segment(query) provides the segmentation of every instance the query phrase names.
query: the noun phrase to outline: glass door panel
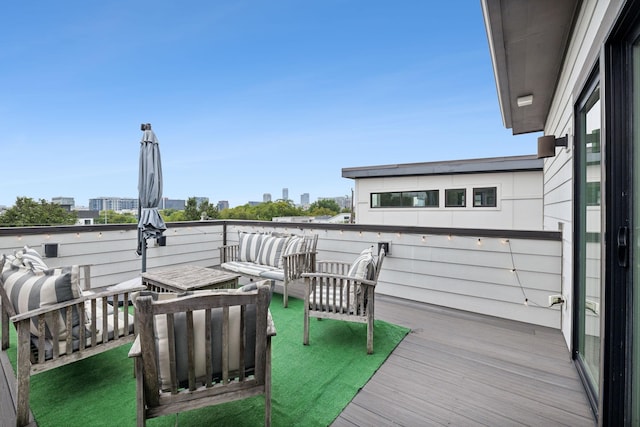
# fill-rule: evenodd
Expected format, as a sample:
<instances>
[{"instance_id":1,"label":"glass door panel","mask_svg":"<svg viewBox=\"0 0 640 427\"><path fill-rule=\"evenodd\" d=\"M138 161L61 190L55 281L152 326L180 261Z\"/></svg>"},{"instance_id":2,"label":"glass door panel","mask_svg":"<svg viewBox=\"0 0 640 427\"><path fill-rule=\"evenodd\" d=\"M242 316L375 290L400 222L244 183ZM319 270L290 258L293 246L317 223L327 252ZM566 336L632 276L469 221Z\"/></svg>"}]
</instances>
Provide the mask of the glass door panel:
<instances>
[{"instance_id":1,"label":"glass door panel","mask_svg":"<svg viewBox=\"0 0 640 427\"><path fill-rule=\"evenodd\" d=\"M578 120L578 169L579 190L577 207L578 211L578 231L576 236L578 243L577 263L578 267L577 293L578 323L578 356L593 393L597 396L599 388L600 352L601 258L601 224L602 220L601 197L601 160L600 145L601 109L599 85L596 85L581 104Z\"/></svg>"},{"instance_id":2,"label":"glass door panel","mask_svg":"<svg viewBox=\"0 0 640 427\"><path fill-rule=\"evenodd\" d=\"M638 168L640 164L640 121L640 90L636 89L640 87L640 43L636 42L633 47L632 52L633 85L632 98L632 169L632 189L633 210L632 230L633 246L632 253L640 254L640 242L638 238L640 234L640 172ZM640 327L640 256L631 257L630 266L632 270L633 317L632 360L631 374L632 378L632 425L640 425Z\"/></svg>"}]
</instances>

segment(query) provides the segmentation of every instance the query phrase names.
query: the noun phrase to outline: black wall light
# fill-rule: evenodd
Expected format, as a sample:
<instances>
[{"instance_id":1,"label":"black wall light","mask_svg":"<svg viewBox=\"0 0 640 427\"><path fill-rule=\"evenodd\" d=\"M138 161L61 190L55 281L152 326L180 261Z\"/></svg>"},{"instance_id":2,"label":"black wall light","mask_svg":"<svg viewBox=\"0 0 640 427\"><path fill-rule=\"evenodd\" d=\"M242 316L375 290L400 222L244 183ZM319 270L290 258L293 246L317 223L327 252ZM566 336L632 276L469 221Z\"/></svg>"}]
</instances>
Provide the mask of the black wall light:
<instances>
[{"instance_id":1,"label":"black wall light","mask_svg":"<svg viewBox=\"0 0 640 427\"><path fill-rule=\"evenodd\" d=\"M537 158L553 157L556 155L555 148L558 147L568 147L568 134L563 137L557 138L553 135L547 135L538 138L538 147Z\"/></svg>"}]
</instances>

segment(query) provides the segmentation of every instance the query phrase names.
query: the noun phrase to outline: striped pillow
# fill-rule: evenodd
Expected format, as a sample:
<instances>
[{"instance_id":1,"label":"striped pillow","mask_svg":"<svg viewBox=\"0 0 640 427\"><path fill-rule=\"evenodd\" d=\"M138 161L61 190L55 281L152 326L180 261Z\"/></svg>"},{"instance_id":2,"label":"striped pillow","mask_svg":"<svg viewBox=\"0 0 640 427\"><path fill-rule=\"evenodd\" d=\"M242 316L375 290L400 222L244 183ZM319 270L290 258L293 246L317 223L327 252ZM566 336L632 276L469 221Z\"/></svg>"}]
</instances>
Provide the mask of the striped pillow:
<instances>
[{"instance_id":1,"label":"striped pillow","mask_svg":"<svg viewBox=\"0 0 640 427\"><path fill-rule=\"evenodd\" d=\"M370 279L370 273L373 267L373 257L372 248L367 248L361 252L360 256L352 263L348 272L347 275L354 278L359 279Z\"/></svg>"},{"instance_id":2,"label":"striped pillow","mask_svg":"<svg viewBox=\"0 0 640 427\"><path fill-rule=\"evenodd\" d=\"M282 254L283 256L286 255L303 252L305 248L305 242L303 238L299 236L293 235L295 236L291 236L287 242L284 252ZM278 264L278 268L283 268L282 256Z\"/></svg>"},{"instance_id":3,"label":"striped pillow","mask_svg":"<svg viewBox=\"0 0 640 427\"><path fill-rule=\"evenodd\" d=\"M26 267L30 267L35 270L40 271L47 270L48 267L41 256L36 250L29 247L25 245L23 248L15 252L15 257L22 260L22 264Z\"/></svg>"},{"instance_id":4,"label":"striped pillow","mask_svg":"<svg viewBox=\"0 0 640 427\"><path fill-rule=\"evenodd\" d=\"M253 233L239 232L239 261L248 262L256 262L260 251L261 243L265 235L257 233Z\"/></svg>"},{"instance_id":5,"label":"striped pillow","mask_svg":"<svg viewBox=\"0 0 640 427\"><path fill-rule=\"evenodd\" d=\"M267 265L277 267L282 264L282 254L286 246L289 239L288 237L280 237L268 236L263 239L256 263L263 265Z\"/></svg>"},{"instance_id":6,"label":"striped pillow","mask_svg":"<svg viewBox=\"0 0 640 427\"><path fill-rule=\"evenodd\" d=\"M66 267L43 270L36 270L22 266L9 264L9 268L3 268L0 278L3 287L16 313L24 313L38 308L50 306L62 302L81 297L81 290L79 284L79 266ZM59 339L66 339L67 334L66 323L66 310L60 310L58 326ZM80 323L80 317L76 308L74 306L72 324L75 331ZM32 334L38 336L37 318L32 320L31 329ZM45 329L45 336L50 339L52 335L49 325L49 319Z\"/></svg>"}]
</instances>

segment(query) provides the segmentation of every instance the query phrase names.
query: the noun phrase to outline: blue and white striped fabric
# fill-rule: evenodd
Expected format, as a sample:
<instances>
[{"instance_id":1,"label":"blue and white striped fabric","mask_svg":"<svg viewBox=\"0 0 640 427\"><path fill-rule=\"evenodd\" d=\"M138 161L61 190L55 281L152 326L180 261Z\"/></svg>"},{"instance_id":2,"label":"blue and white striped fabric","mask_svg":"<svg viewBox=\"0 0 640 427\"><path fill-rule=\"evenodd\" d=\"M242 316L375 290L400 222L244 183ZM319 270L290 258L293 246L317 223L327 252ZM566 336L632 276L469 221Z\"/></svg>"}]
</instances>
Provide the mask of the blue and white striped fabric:
<instances>
[{"instance_id":1,"label":"blue and white striped fabric","mask_svg":"<svg viewBox=\"0 0 640 427\"><path fill-rule=\"evenodd\" d=\"M238 260L246 262L256 262L259 254L261 245L264 235L257 233L253 233L239 232L239 253Z\"/></svg>"},{"instance_id":2,"label":"blue and white striped fabric","mask_svg":"<svg viewBox=\"0 0 640 427\"><path fill-rule=\"evenodd\" d=\"M267 265L277 267L282 264L281 257L289 239L288 237L280 237L268 236L263 238L258 256L256 262L262 265Z\"/></svg>"},{"instance_id":3,"label":"blue and white striped fabric","mask_svg":"<svg viewBox=\"0 0 640 427\"><path fill-rule=\"evenodd\" d=\"M3 266L0 278L5 291L16 313L23 313L32 310L81 297L81 290L79 284L79 266L75 266L42 270L35 270L29 267L19 266L10 263L7 269L4 265L7 261L7 257L3 256L2 260ZM59 339L65 339L67 334L66 323L66 313L63 309L60 314L58 331ZM80 323L80 315L74 307L72 325L76 328ZM31 323L31 333L38 336L37 318ZM47 337L53 337L48 325L45 332Z\"/></svg>"},{"instance_id":4,"label":"blue and white striped fabric","mask_svg":"<svg viewBox=\"0 0 640 427\"><path fill-rule=\"evenodd\" d=\"M353 261L347 274L349 277L353 277L357 279L371 279L370 275L371 275L373 267L373 251L372 247L366 249L361 252L360 256Z\"/></svg>"},{"instance_id":5,"label":"blue and white striped fabric","mask_svg":"<svg viewBox=\"0 0 640 427\"><path fill-rule=\"evenodd\" d=\"M24 266L33 268L35 270L40 271L47 270L48 267L39 253L34 249L28 246L24 246L23 248L15 252L15 257L21 260Z\"/></svg>"}]
</instances>

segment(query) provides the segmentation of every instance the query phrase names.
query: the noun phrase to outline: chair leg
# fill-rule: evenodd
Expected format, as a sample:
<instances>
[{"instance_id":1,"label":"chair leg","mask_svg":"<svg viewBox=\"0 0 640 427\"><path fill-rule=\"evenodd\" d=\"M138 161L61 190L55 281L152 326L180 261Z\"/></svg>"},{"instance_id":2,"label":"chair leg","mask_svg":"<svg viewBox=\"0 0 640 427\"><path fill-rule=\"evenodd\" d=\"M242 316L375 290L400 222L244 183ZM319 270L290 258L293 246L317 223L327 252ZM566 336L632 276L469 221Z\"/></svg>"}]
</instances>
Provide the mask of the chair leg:
<instances>
[{"instance_id":1,"label":"chair leg","mask_svg":"<svg viewBox=\"0 0 640 427\"><path fill-rule=\"evenodd\" d=\"M30 341L29 318L25 321L21 321L18 325L17 364L17 397L16 422L18 426L24 426L29 424L29 405L30 383L30 371L31 367L30 352Z\"/></svg>"},{"instance_id":2,"label":"chair leg","mask_svg":"<svg viewBox=\"0 0 640 427\"><path fill-rule=\"evenodd\" d=\"M373 316L369 316L368 318L367 327L367 354L371 354L373 353L373 349L374 327L374 321Z\"/></svg>"},{"instance_id":3,"label":"chair leg","mask_svg":"<svg viewBox=\"0 0 640 427\"><path fill-rule=\"evenodd\" d=\"M303 339L303 344L308 346L309 342L309 308L308 303L305 298L304 319L303 326L304 330Z\"/></svg>"},{"instance_id":4,"label":"chair leg","mask_svg":"<svg viewBox=\"0 0 640 427\"><path fill-rule=\"evenodd\" d=\"M271 371L272 367L271 352L271 337L268 337L267 340L266 363L265 380L265 427L271 427Z\"/></svg>"},{"instance_id":5,"label":"chair leg","mask_svg":"<svg viewBox=\"0 0 640 427\"><path fill-rule=\"evenodd\" d=\"M283 283L283 307L286 308L288 307L288 282L286 279Z\"/></svg>"}]
</instances>

